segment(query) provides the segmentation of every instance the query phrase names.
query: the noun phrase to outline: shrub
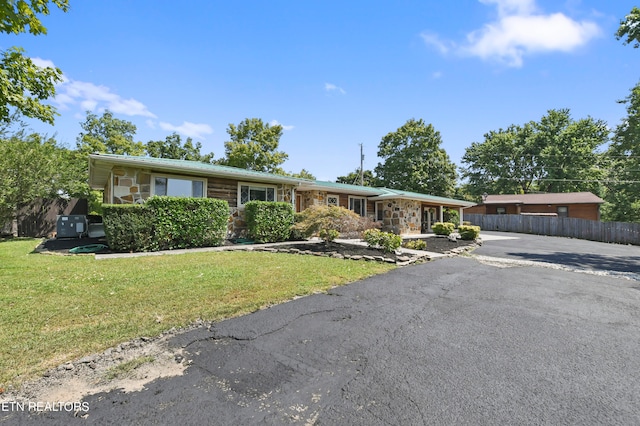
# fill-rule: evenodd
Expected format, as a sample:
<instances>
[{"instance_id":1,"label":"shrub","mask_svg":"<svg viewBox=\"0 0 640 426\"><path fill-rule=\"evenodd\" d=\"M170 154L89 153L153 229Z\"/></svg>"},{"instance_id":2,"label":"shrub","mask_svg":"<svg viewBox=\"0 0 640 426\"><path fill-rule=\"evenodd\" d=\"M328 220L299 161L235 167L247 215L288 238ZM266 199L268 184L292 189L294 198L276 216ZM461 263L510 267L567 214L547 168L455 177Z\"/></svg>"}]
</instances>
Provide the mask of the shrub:
<instances>
[{"instance_id":1,"label":"shrub","mask_svg":"<svg viewBox=\"0 0 640 426\"><path fill-rule=\"evenodd\" d=\"M102 213L105 235L111 250L118 252L131 252L150 251L154 249L153 239L154 235L154 218L153 213L149 209L142 205L110 205L106 204L102 206Z\"/></svg>"},{"instance_id":2,"label":"shrub","mask_svg":"<svg viewBox=\"0 0 640 426\"><path fill-rule=\"evenodd\" d=\"M293 207L290 203L282 202L250 201L245 204L245 217L247 224L249 236L257 242L266 243L284 241L290 238L291 234L291 228L294 222L294 214Z\"/></svg>"},{"instance_id":3,"label":"shrub","mask_svg":"<svg viewBox=\"0 0 640 426\"><path fill-rule=\"evenodd\" d=\"M419 240L414 240L408 241L402 245L406 248L417 250L425 250L427 246L427 245L426 241L418 239Z\"/></svg>"},{"instance_id":4,"label":"shrub","mask_svg":"<svg viewBox=\"0 0 640 426\"><path fill-rule=\"evenodd\" d=\"M443 235L447 236L453 232L455 228L454 224L447 222L437 222L433 224L432 228L433 232L437 235Z\"/></svg>"},{"instance_id":5,"label":"shrub","mask_svg":"<svg viewBox=\"0 0 640 426\"><path fill-rule=\"evenodd\" d=\"M200 247L221 245L226 237L229 214L228 203L223 200L208 198L153 196L146 201L145 207L153 211L155 218L155 234L154 241L157 246L157 250Z\"/></svg>"},{"instance_id":6,"label":"shrub","mask_svg":"<svg viewBox=\"0 0 640 426\"><path fill-rule=\"evenodd\" d=\"M380 235L383 233L378 229L366 229L363 234L363 238L368 245L372 247L376 247L379 245L380 239Z\"/></svg>"},{"instance_id":7,"label":"shrub","mask_svg":"<svg viewBox=\"0 0 640 426\"><path fill-rule=\"evenodd\" d=\"M443 218L444 222L452 223L454 226L454 229L460 222L459 212L457 210L449 209L445 209L443 212Z\"/></svg>"},{"instance_id":8,"label":"shrub","mask_svg":"<svg viewBox=\"0 0 640 426\"><path fill-rule=\"evenodd\" d=\"M458 228L458 231L460 235L462 240L473 240L479 237L481 229L479 226L467 225L463 225Z\"/></svg>"},{"instance_id":9,"label":"shrub","mask_svg":"<svg viewBox=\"0 0 640 426\"><path fill-rule=\"evenodd\" d=\"M336 206L312 206L295 215L294 232L299 230L306 239L317 234L322 230L335 230L342 236L346 238L352 238L359 237L364 230L378 226L370 219L362 217L350 210Z\"/></svg>"},{"instance_id":10,"label":"shrub","mask_svg":"<svg viewBox=\"0 0 640 426\"><path fill-rule=\"evenodd\" d=\"M401 246L402 242L401 236L390 233L382 232L378 229L369 229L364 231L363 235L365 240L370 247L382 248L386 252L392 252Z\"/></svg>"},{"instance_id":11,"label":"shrub","mask_svg":"<svg viewBox=\"0 0 640 426\"><path fill-rule=\"evenodd\" d=\"M144 205L102 205L103 221L108 244L112 251L127 252L152 251L179 248L186 248L221 245L226 236L229 214L228 203L222 200L201 198L165 197L150 197Z\"/></svg>"},{"instance_id":12,"label":"shrub","mask_svg":"<svg viewBox=\"0 0 640 426\"><path fill-rule=\"evenodd\" d=\"M325 241L326 243L333 241L337 238L339 237L339 232L333 229L322 229L319 233L319 237Z\"/></svg>"}]
</instances>

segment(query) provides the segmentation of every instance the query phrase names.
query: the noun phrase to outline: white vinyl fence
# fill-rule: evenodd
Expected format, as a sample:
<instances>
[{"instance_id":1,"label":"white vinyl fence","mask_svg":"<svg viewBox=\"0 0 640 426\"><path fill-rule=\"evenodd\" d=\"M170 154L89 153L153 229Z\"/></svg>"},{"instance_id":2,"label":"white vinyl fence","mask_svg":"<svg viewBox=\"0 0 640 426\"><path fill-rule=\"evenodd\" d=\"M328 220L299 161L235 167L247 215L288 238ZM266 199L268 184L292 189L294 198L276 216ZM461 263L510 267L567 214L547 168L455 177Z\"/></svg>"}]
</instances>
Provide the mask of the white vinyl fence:
<instances>
[{"instance_id":1,"label":"white vinyl fence","mask_svg":"<svg viewBox=\"0 0 640 426\"><path fill-rule=\"evenodd\" d=\"M525 233L531 234L566 237L611 243L629 244L640 245L640 223L610 222L603 222L583 219L542 216L518 215L493 215L471 214L464 213L464 220L468 221L486 231L499 231Z\"/></svg>"}]
</instances>

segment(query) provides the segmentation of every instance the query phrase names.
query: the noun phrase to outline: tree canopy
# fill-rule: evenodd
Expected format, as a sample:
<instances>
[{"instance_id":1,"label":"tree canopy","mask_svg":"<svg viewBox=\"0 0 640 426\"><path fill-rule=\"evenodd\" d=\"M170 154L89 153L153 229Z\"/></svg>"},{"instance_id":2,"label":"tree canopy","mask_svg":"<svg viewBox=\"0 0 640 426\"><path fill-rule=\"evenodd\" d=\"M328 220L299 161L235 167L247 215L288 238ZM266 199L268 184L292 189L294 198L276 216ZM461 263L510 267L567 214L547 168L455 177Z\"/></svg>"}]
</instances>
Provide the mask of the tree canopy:
<instances>
[{"instance_id":1,"label":"tree canopy","mask_svg":"<svg viewBox=\"0 0 640 426\"><path fill-rule=\"evenodd\" d=\"M9 136L3 136L0 140L0 203L0 225L4 224L14 216L18 208L32 202L38 198L53 198L61 196L86 196L88 192L88 186L86 182L86 176L74 160L74 152L59 146L54 139L37 134L26 134L23 130Z\"/></svg>"},{"instance_id":2,"label":"tree canopy","mask_svg":"<svg viewBox=\"0 0 640 426\"><path fill-rule=\"evenodd\" d=\"M453 196L457 175L455 163L451 162L445 150L440 146L442 142L440 134L431 124L427 124L422 120L410 119L401 127L383 137L379 145L377 155L384 160L376 166L375 171L379 181L384 186L395 189L426 193L439 196Z\"/></svg>"},{"instance_id":3,"label":"tree canopy","mask_svg":"<svg viewBox=\"0 0 640 426\"><path fill-rule=\"evenodd\" d=\"M309 171L303 168L300 172L296 173L292 173L289 175L296 178L300 178L312 180L316 180L316 177Z\"/></svg>"},{"instance_id":4,"label":"tree canopy","mask_svg":"<svg viewBox=\"0 0 640 426\"><path fill-rule=\"evenodd\" d=\"M286 173L279 167L289 158L287 154L278 150L279 140L282 135L283 129L281 125L270 125L257 118L244 119L238 126L230 123L227 132L231 139L224 143L225 149L225 157L218 162L221 164L256 171L284 174Z\"/></svg>"},{"instance_id":5,"label":"tree canopy","mask_svg":"<svg viewBox=\"0 0 640 426\"><path fill-rule=\"evenodd\" d=\"M204 162L205 163L213 163L214 154L210 153L205 155L201 154L202 144L198 142L194 144L192 138L188 137L183 146L180 134L174 133L166 137L165 141L148 141L145 147L147 154L152 157L178 159Z\"/></svg>"},{"instance_id":6,"label":"tree canopy","mask_svg":"<svg viewBox=\"0 0 640 426\"><path fill-rule=\"evenodd\" d=\"M356 185L360 185L360 170L358 167L356 170L344 176L338 176L336 180L337 183L349 184ZM371 170L363 170L363 182L364 186L368 186L373 187L380 186L377 179L374 174Z\"/></svg>"},{"instance_id":7,"label":"tree canopy","mask_svg":"<svg viewBox=\"0 0 640 426\"><path fill-rule=\"evenodd\" d=\"M55 95L55 83L62 81L62 72L57 68L36 66L32 60L24 55L24 50L18 47L12 47L1 51L0 68L0 122L8 123L12 114L12 109L28 117L35 118L53 125L56 112L54 106L43 104L43 101ZM7 34L17 34L28 32L34 35L46 34L46 29L37 16L50 14L49 2L66 12L68 8L68 0L32 0L28 2L24 0L0 0L0 32Z\"/></svg>"},{"instance_id":8,"label":"tree canopy","mask_svg":"<svg viewBox=\"0 0 640 426\"><path fill-rule=\"evenodd\" d=\"M609 164L609 176L605 198L608 204L604 206L603 217L609 221L640 222L640 91L640 82L635 87L631 89L630 93L622 102L626 105L627 116L617 127L615 131L607 153Z\"/></svg>"},{"instance_id":9,"label":"tree canopy","mask_svg":"<svg viewBox=\"0 0 640 426\"><path fill-rule=\"evenodd\" d=\"M640 9L637 7L633 7L629 14L620 23L620 25L616 33L617 40L624 39L623 44L633 44L634 49L640 47Z\"/></svg>"},{"instance_id":10,"label":"tree canopy","mask_svg":"<svg viewBox=\"0 0 640 426\"><path fill-rule=\"evenodd\" d=\"M530 122L523 125L512 125L505 130L492 131L486 134L483 143L474 142L466 150L461 162L467 166L462 169L462 176L468 180L468 188L472 195L478 196L484 193L497 194L540 192L556 192L589 191L601 194L601 181L606 174L602 167L602 155L597 150L608 141L609 131L605 122L591 118L573 120L568 109L548 111L539 122Z\"/></svg>"},{"instance_id":11,"label":"tree canopy","mask_svg":"<svg viewBox=\"0 0 640 426\"><path fill-rule=\"evenodd\" d=\"M81 132L77 138L77 147L79 152L85 155L93 153L105 153L125 155L143 155L145 150L144 145L140 142L134 142L133 139L137 129L135 125L128 121L115 118L108 109L100 117L88 110L86 120L81 125L83 132Z\"/></svg>"}]
</instances>

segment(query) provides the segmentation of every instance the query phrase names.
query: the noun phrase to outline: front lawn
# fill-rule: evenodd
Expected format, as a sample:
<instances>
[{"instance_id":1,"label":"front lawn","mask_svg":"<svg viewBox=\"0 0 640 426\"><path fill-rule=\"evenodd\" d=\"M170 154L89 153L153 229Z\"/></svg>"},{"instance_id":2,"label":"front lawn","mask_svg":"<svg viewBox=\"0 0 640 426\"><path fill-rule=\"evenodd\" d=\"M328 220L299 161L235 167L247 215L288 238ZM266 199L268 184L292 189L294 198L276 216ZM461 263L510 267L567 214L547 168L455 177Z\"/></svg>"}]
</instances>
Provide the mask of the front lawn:
<instances>
[{"instance_id":1,"label":"front lawn","mask_svg":"<svg viewBox=\"0 0 640 426\"><path fill-rule=\"evenodd\" d=\"M30 379L57 365L107 348L136 337L157 335L173 327L185 326L197 320L213 321L240 315L302 295L310 294L391 270L396 266L377 262L351 261L321 257L257 252L215 252L102 260L98 261L92 256L66 256L35 254L33 250L41 241L33 239L0 240L0 358L0 387Z\"/></svg>"}]
</instances>

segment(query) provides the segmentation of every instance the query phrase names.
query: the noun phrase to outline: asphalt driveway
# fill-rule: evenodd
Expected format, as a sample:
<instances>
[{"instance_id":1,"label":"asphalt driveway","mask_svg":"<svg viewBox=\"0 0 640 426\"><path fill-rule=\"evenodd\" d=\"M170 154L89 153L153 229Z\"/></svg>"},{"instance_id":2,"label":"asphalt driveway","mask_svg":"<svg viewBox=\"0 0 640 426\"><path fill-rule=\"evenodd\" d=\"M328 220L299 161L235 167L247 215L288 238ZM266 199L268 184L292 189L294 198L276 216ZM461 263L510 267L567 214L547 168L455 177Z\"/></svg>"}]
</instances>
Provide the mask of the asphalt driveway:
<instances>
[{"instance_id":1,"label":"asphalt driveway","mask_svg":"<svg viewBox=\"0 0 640 426\"><path fill-rule=\"evenodd\" d=\"M485 242L482 247L475 250L474 254L479 255L510 259L543 262L563 265L572 268L597 271L608 271L632 273L640 274L640 246L603 243L576 239L501 232L488 232L482 231L482 237Z\"/></svg>"},{"instance_id":2,"label":"asphalt driveway","mask_svg":"<svg viewBox=\"0 0 640 426\"><path fill-rule=\"evenodd\" d=\"M264 424L380 425L457 424L640 424L640 294L637 281L533 266L496 267L465 256L402 268L322 294L310 296L178 336L172 343L185 348L192 363L183 376L157 380L138 393L115 391L86 397L90 407L87 418L74 417L70 412L24 415L0 413L0 420L10 424L188 424L241 425ZM519 252L545 256L544 249L520 245L503 248L517 258ZM491 250L489 240L481 250Z\"/></svg>"}]
</instances>

